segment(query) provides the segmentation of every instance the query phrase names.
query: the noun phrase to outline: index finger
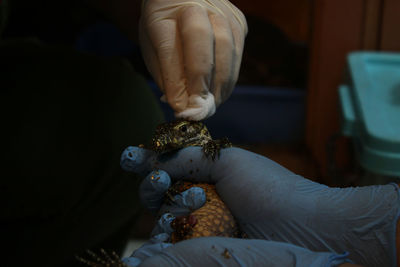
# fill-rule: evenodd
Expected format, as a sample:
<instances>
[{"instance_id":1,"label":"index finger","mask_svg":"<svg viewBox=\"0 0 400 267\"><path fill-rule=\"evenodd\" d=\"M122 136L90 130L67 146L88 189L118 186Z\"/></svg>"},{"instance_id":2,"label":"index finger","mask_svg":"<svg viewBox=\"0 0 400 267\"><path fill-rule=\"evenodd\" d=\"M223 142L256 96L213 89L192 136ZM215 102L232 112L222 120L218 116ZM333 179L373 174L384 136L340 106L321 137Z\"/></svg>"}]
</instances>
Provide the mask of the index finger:
<instances>
[{"instance_id":1,"label":"index finger","mask_svg":"<svg viewBox=\"0 0 400 267\"><path fill-rule=\"evenodd\" d=\"M255 179L257 177L262 180L264 176L285 175L293 175L293 173L268 158L240 148L233 147L222 149L218 158L213 160L204 154L202 147L190 146L173 153L167 153L159 155L153 151L137 147L128 147L124 152L121 158L121 165L123 169L137 173L143 172L147 173L154 169L160 169L166 171L170 176L172 180L180 180L184 179L199 182L216 183L224 179L231 183L242 180L250 175Z\"/></svg>"},{"instance_id":2,"label":"index finger","mask_svg":"<svg viewBox=\"0 0 400 267\"><path fill-rule=\"evenodd\" d=\"M189 95L195 94L201 96L205 96L209 90L214 62L214 45L213 30L206 10L203 6L195 5L185 7L180 16L179 20L181 37L183 52L183 57L185 77L187 83L186 88Z\"/></svg>"},{"instance_id":3,"label":"index finger","mask_svg":"<svg viewBox=\"0 0 400 267\"><path fill-rule=\"evenodd\" d=\"M163 88L161 88L165 94L168 102L175 111L180 112L186 108L188 95L186 91L186 81L184 76L183 61L181 50L181 43L180 36L178 35L176 30L177 26L177 21L170 19L165 19L161 20L157 20L149 23L148 28L148 35L158 59L160 66L160 72L162 76L162 82Z\"/></svg>"},{"instance_id":4,"label":"index finger","mask_svg":"<svg viewBox=\"0 0 400 267\"><path fill-rule=\"evenodd\" d=\"M212 182L212 177L211 172L213 164L212 159L207 158L204 154L201 147L188 147L173 153L158 154L153 151L138 147L131 146L126 148L122 154L120 163L122 168L127 171L144 175L155 169L163 170L167 172L173 180L177 180L193 178L193 180L200 182Z\"/></svg>"}]
</instances>

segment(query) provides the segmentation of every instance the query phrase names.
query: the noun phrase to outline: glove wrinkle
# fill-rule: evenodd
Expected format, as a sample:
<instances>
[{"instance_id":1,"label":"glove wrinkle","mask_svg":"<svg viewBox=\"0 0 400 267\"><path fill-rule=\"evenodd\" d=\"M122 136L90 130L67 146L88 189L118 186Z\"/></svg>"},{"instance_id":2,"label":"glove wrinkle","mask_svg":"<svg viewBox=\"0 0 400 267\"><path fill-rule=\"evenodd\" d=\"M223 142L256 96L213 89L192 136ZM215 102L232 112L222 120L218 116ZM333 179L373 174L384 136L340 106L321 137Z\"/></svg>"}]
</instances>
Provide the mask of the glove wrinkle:
<instances>
[{"instance_id":1,"label":"glove wrinkle","mask_svg":"<svg viewBox=\"0 0 400 267\"><path fill-rule=\"evenodd\" d=\"M221 266L225 267L246 266L294 266L305 267L336 266L343 263L351 261L346 258L348 254L337 254L326 252L314 252L303 248L288 244L262 240L238 239L215 237L198 238L181 242L167 248L157 255L146 259L141 266Z\"/></svg>"}]
</instances>

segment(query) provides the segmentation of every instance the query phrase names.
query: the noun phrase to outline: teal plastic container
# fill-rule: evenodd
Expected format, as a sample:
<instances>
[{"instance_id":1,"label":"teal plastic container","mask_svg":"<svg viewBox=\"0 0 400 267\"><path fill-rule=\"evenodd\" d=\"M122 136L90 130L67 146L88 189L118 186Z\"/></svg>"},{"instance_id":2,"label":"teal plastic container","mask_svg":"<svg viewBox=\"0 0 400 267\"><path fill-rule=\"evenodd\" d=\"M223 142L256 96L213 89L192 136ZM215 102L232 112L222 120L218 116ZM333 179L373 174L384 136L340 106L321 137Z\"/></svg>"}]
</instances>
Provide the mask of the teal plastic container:
<instances>
[{"instance_id":1,"label":"teal plastic container","mask_svg":"<svg viewBox=\"0 0 400 267\"><path fill-rule=\"evenodd\" d=\"M367 170L380 175L396 176L400 176L400 53L387 53L355 52L348 55L348 77L346 84L342 84L339 88L339 93L342 117L342 133L353 138L357 157L361 166Z\"/></svg>"}]
</instances>

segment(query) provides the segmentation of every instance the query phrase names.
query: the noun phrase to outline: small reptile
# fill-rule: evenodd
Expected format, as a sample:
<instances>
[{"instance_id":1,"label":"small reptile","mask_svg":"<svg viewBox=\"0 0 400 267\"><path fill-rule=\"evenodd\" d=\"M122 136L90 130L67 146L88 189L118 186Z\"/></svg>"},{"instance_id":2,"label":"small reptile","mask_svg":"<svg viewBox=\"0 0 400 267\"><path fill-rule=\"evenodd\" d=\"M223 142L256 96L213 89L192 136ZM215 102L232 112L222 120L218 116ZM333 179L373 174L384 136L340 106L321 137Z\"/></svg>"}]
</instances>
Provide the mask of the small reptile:
<instances>
[{"instance_id":1,"label":"small reptile","mask_svg":"<svg viewBox=\"0 0 400 267\"><path fill-rule=\"evenodd\" d=\"M196 121L180 120L160 124L156 129L152 142L152 150L153 150L159 153L171 152L189 146L202 146L204 154L214 160L219 155L220 149L230 147L232 146L231 142L226 137L218 140L213 140L209 131L203 123Z\"/></svg>"},{"instance_id":2,"label":"small reptile","mask_svg":"<svg viewBox=\"0 0 400 267\"><path fill-rule=\"evenodd\" d=\"M174 231L171 237L171 242L175 243L179 241L196 237L209 236L239 237L239 230L236 222L228 208L219 197L213 184L201 183L194 183L187 181L179 181L170 187L166 194L166 203L169 204L174 201L174 196L194 186L203 188L206 194L206 202L200 209L193 211L190 215L177 217L171 224ZM219 155L221 149L233 146L227 138L216 140L212 139L211 135L206 126L202 123L197 121L179 120L176 121L164 123L159 125L152 140L152 149L161 154L175 151L190 146L201 146L206 157L215 160Z\"/></svg>"}]
</instances>

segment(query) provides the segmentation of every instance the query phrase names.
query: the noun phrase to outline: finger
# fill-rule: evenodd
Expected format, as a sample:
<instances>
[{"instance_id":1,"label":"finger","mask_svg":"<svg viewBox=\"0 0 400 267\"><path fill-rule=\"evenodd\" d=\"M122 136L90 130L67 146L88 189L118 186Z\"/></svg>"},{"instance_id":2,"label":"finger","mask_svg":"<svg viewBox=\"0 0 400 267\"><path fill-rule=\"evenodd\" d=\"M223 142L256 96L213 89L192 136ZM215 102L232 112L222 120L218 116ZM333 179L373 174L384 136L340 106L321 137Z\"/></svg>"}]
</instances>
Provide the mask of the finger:
<instances>
[{"instance_id":1,"label":"finger","mask_svg":"<svg viewBox=\"0 0 400 267\"><path fill-rule=\"evenodd\" d=\"M150 257L155 256L159 254L165 249L173 245L170 243L165 243L169 240L169 235L165 234L160 234L153 237L141 247L133 252L131 256L129 257L123 258L122 261L123 262L128 266L140 266L141 262L145 260Z\"/></svg>"},{"instance_id":2,"label":"finger","mask_svg":"<svg viewBox=\"0 0 400 267\"><path fill-rule=\"evenodd\" d=\"M221 96L222 93L228 90L230 95L231 90L230 86L233 75L233 71L235 66L234 57L235 59L235 54L234 39L230 25L226 18L218 14L213 14L209 16L213 28L215 40L215 66L214 85L212 91L214 95L217 107L222 101Z\"/></svg>"},{"instance_id":3,"label":"finger","mask_svg":"<svg viewBox=\"0 0 400 267\"><path fill-rule=\"evenodd\" d=\"M174 193L167 193L171 184L171 178L164 170L154 170L142 181L139 192L141 201L146 208L152 212L162 214L169 212L176 216L186 215L203 206L206 201L206 195L203 189L198 187L193 187L180 193L176 192L176 195L171 195ZM163 204L168 203L170 204Z\"/></svg>"},{"instance_id":4,"label":"finger","mask_svg":"<svg viewBox=\"0 0 400 267\"><path fill-rule=\"evenodd\" d=\"M199 187L192 187L187 190L174 196L167 196L167 197L172 197L168 204L163 204L159 211L159 214L163 214L168 212L172 214L177 217L178 216L184 216L190 214L193 210L197 210L205 204L206 200L206 195L203 189Z\"/></svg>"},{"instance_id":5,"label":"finger","mask_svg":"<svg viewBox=\"0 0 400 267\"><path fill-rule=\"evenodd\" d=\"M171 184L171 180L169 176L165 171L161 170L154 170L148 175L146 177L142 182L139 191L140 199L142 203L146 208L152 212L157 212L163 203L164 201L164 196Z\"/></svg>"},{"instance_id":6,"label":"finger","mask_svg":"<svg viewBox=\"0 0 400 267\"><path fill-rule=\"evenodd\" d=\"M154 79L156 83L162 91L164 87L160 68L160 64L158 59L156 55L156 52L151 44L146 28L143 17L141 19L139 25L139 37L141 48L142 55L147 68L150 73Z\"/></svg>"},{"instance_id":7,"label":"finger","mask_svg":"<svg viewBox=\"0 0 400 267\"><path fill-rule=\"evenodd\" d=\"M222 152L219 159L214 161L212 159L205 156L202 147L188 147L183 149L182 149L171 155L161 155L156 158L154 164L158 167L162 169L167 171L174 180L181 180L191 178L193 178L193 181L202 182L208 182L215 183L211 174L212 168L218 161L222 159Z\"/></svg>"},{"instance_id":8,"label":"finger","mask_svg":"<svg viewBox=\"0 0 400 267\"><path fill-rule=\"evenodd\" d=\"M193 5L185 8L182 12L179 22L181 30L180 33L183 46L183 55L185 70L185 74L187 81L187 90L190 95L196 94L201 96L206 95L209 90L211 81L211 77L214 61L214 45L213 32L206 9L197 5Z\"/></svg>"},{"instance_id":9,"label":"finger","mask_svg":"<svg viewBox=\"0 0 400 267\"><path fill-rule=\"evenodd\" d=\"M239 24L240 28L243 32L245 36L247 34L248 30L246 19L242 11L239 9L229 1L227 0L221 0L225 7L228 8L235 18L235 23Z\"/></svg>"},{"instance_id":10,"label":"finger","mask_svg":"<svg viewBox=\"0 0 400 267\"><path fill-rule=\"evenodd\" d=\"M154 151L138 147L130 146L124 150L121 156L121 167L126 171L144 175L156 169L161 169L165 171L174 179L179 180L188 177L196 176L197 177L203 177L198 181L207 181L210 177L210 171L212 160L206 157L203 152L201 147L189 147L172 154L168 153L159 155Z\"/></svg>"},{"instance_id":11,"label":"finger","mask_svg":"<svg viewBox=\"0 0 400 267\"><path fill-rule=\"evenodd\" d=\"M123 168L133 171L142 171L147 170L147 173L155 169L161 169L167 172L173 180L180 180L189 178L193 181L199 182L216 183L224 178L229 183L234 184L235 181L243 185L243 178L247 176L249 172L261 179L267 175L274 176L275 174L284 175L294 175L290 171L269 159L260 155L236 147L226 148L221 150L218 158L214 160L205 156L202 147L187 147L172 154L164 154L158 155L154 152L142 148L132 147L128 147L124 152L121 160ZM270 170L266 175L265 169ZM135 153L129 153L134 149ZM123 156L131 154L131 157ZM234 180L239 179L239 181Z\"/></svg>"},{"instance_id":12,"label":"finger","mask_svg":"<svg viewBox=\"0 0 400 267\"><path fill-rule=\"evenodd\" d=\"M247 26L246 21L243 14L239 10L239 15L242 19L240 21L236 20L231 21L230 23L234 40L234 52L232 76L231 82L228 86L229 90L227 90L221 93L221 98L222 102L226 100L230 95L235 85L238 78L240 69L245 40L245 37L247 33Z\"/></svg>"},{"instance_id":13,"label":"finger","mask_svg":"<svg viewBox=\"0 0 400 267\"><path fill-rule=\"evenodd\" d=\"M151 235L153 236L158 235L164 233L168 235L169 237L174 231L174 230L171 225L171 224L175 219L176 217L171 213L164 213L159 219L155 227L152 231Z\"/></svg>"},{"instance_id":14,"label":"finger","mask_svg":"<svg viewBox=\"0 0 400 267\"><path fill-rule=\"evenodd\" d=\"M340 254L329 252L317 252L298 246L287 243L253 239L244 239L220 237L204 237L202 238L195 238L176 243L175 245L169 247L158 254L148 258L142 263L141 267L152 266L249 266L337 266L347 262L353 262L348 259L349 253L347 252Z\"/></svg>"},{"instance_id":15,"label":"finger","mask_svg":"<svg viewBox=\"0 0 400 267\"><path fill-rule=\"evenodd\" d=\"M182 149L175 153L160 154L160 155L153 151L138 147L130 146L124 150L121 156L121 167L127 171L139 174L146 174L156 169L162 169L171 177L175 180L180 180L189 177L196 177L197 181L202 182L211 182L211 169L214 163L213 160L205 156L201 147L189 147ZM221 151L218 161L222 159L223 151L230 150L229 148Z\"/></svg>"},{"instance_id":16,"label":"finger","mask_svg":"<svg viewBox=\"0 0 400 267\"><path fill-rule=\"evenodd\" d=\"M217 183L222 180L235 185L236 181L240 186L247 183L243 181L256 181L255 177L249 180L245 178L250 174L260 179L267 176L273 176L277 174L282 175L293 175L293 173L271 160L258 154L253 153L240 148L234 147L226 148L220 150L219 155L215 160L205 156L204 152L202 147L186 147L169 156L163 155L155 159L154 165L161 169L165 170L173 179L178 180L190 178L192 181L218 184ZM266 175L265 170L270 170Z\"/></svg>"},{"instance_id":17,"label":"finger","mask_svg":"<svg viewBox=\"0 0 400 267\"><path fill-rule=\"evenodd\" d=\"M122 169L126 171L131 172L138 174L143 175L143 176L155 169L154 165L156 161L157 154L154 151L138 147L132 146L128 146L123 152L121 156L120 163Z\"/></svg>"},{"instance_id":18,"label":"finger","mask_svg":"<svg viewBox=\"0 0 400 267\"><path fill-rule=\"evenodd\" d=\"M161 20L156 20L150 23L148 27L148 35L159 62L163 85L162 89L166 95L167 101L174 110L180 112L186 108L188 95L186 91L186 85L183 67L183 62L181 50L181 40L176 31L177 25L176 21L171 19L165 19Z\"/></svg>"},{"instance_id":19,"label":"finger","mask_svg":"<svg viewBox=\"0 0 400 267\"><path fill-rule=\"evenodd\" d=\"M170 237L168 234L164 233L163 234L159 234L151 237L151 239L149 241L150 243L155 244L160 243L164 243L169 241Z\"/></svg>"},{"instance_id":20,"label":"finger","mask_svg":"<svg viewBox=\"0 0 400 267\"><path fill-rule=\"evenodd\" d=\"M165 201L165 195L171 185L171 178L166 171L155 168L158 164L157 159L157 155L152 151L143 148L135 147L129 147L122 153L121 160L121 167L125 170L137 173L142 173L152 169L152 170L141 183L139 192L141 201L146 208L153 212L157 212ZM167 210L171 212L176 216L185 215L203 206L206 200L206 196L204 190L198 187L193 187L185 191L172 197L171 201L171 205L164 205L160 212L162 214Z\"/></svg>"},{"instance_id":21,"label":"finger","mask_svg":"<svg viewBox=\"0 0 400 267\"><path fill-rule=\"evenodd\" d=\"M125 257L124 259L123 257L121 261L127 266L130 267L136 267L140 266L140 265L142 262L143 261L139 259L134 257Z\"/></svg>"}]
</instances>

